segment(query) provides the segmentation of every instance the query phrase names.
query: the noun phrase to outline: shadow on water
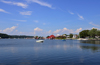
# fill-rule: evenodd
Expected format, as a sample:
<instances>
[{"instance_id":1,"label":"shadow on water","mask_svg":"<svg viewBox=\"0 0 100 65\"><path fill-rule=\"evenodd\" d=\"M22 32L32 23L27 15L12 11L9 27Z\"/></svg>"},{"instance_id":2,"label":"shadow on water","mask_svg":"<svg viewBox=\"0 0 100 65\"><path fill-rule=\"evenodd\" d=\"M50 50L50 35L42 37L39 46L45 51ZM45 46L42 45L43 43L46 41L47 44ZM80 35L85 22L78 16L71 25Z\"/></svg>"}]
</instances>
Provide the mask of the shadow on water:
<instances>
[{"instance_id":1,"label":"shadow on water","mask_svg":"<svg viewBox=\"0 0 100 65\"><path fill-rule=\"evenodd\" d=\"M91 41L91 40L88 40L88 41L80 41L80 43L84 43L80 45L80 48L82 48L82 49L87 50L88 49L88 50L91 50L92 52L100 52L100 41L95 41L95 40L93 40ZM85 43L85 44L84 44Z\"/></svg>"},{"instance_id":2,"label":"shadow on water","mask_svg":"<svg viewBox=\"0 0 100 65\"><path fill-rule=\"evenodd\" d=\"M98 41L92 40L89 40L85 41L80 41L80 43L85 43L96 44L100 44L100 43L99 39Z\"/></svg>"}]
</instances>

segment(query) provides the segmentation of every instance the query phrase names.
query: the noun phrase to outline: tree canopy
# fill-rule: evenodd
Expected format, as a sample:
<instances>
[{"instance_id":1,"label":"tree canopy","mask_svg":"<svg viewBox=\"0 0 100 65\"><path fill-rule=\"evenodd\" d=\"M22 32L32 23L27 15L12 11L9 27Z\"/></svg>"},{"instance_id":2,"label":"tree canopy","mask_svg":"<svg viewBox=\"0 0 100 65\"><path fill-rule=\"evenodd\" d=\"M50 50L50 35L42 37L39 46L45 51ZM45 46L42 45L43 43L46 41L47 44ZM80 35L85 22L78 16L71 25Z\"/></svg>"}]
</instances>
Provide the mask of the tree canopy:
<instances>
[{"instance_id":1,"label":"tree canopy","mask_svg":"<svg viewBox=\"0 0 100 65\"><path fill-rule=\"evenodd\" d=\"M80 38L87 38L85 37L89 36L89 30L84 30L80 32L79 35Z\"/></svg>"},{"instance_id":2,"label":"tree canopy","mask_svg":"<svg viewBox=\"0 0 100 65\"><path fill-rule=\"evenodd\" d=\"M100 30L98 30L94 28L90 30L84 30L79 33L80 38L87 38L85 37L95 38L95 36L100 36Z\"/></svg>"},{"instance_id":3,"label":"tree canopy","mask_svg":"<svg viewBox=\"0 0 100 65\"><path fill-rule=\"evenodd\" d=\"M96 38L95 37L97 34L97 29L94 28L90 30L89 33L90 37Z\"/></svg>"},{"instance_id":4,"label":"tree canopy","mask_svg":"<svg viewBox=\"0 0 100 65\"><path fill-rule=\"evenodd\" d=\"M72 38L73 36L72 32L71 34L70 32L69 37Z\"/></svg>"}]
</instances>

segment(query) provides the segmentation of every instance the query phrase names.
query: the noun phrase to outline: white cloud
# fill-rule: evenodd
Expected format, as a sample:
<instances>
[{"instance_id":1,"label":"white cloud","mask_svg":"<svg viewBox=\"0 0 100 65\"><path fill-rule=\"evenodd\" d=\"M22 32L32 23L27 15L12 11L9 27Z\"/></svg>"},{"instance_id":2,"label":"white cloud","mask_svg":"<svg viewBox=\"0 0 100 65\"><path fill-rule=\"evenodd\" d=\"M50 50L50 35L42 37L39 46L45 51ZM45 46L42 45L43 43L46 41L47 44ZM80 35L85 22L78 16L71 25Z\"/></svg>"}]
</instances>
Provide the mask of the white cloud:
<instances>
[{"instance_id":1,"label":"white cloud","mask_svg":"<svg viewBox=\"0 0 100 65\"><path fill-rule=\"evenodd\" d=\"M68 11L69 13L73 15L74 13L70 11Z\"/></svg>"},{"instance_id":2,"label":"white cloud","mask_svg":"<svg viewBox=\"0 0 100 65\"><path fill-rule=\"evenodd\" d=\"M34 22L38 23L38 20L34 20Z\"/></svg>"},{"instance_id":3,"label":"white cloud","mask_svg":"<svg viewBox=\"0 0 100 65\"><path fill-rule=\"evenodd\" d=\"M89 24L93 25L94 26L100 27L100 25L95 24L91 22Z\"/></svg>"},{"instance_id":4,"label":"white cloud","mask_svg":"<svg viewBox=\"0 0 100 65\"><path fill-rule=\"evenodd\" d=\"M16 26L12 26L14 27L4 29L3 32L12 32L15 28L16 30Z\"/></svg>"},{"instance_id":5,"label":"white cloud","mask_svg":"<svg viewBox=\"0 0 100 65\"><path fill-rule=\"evenodd\" d=\"M77 14L82 21L84 19L83 16L82 16L78 14Z\"/></svg>"},{"instance_id":6,"label":"white cloud","mask_svg":"<svg viewBox=\"0 0 100 65\"><path fill-rule=\"evenodd\" d=\"M0 30L1 33L3 31L1 30Z\"/></svg>"},{"instance_id":7,"label":"white cloud","mask_svg":"<svg viewBox=\"0 0 100 65\"><path fill-rule=\"evenodd\" d=\"M18 20L14 19L14 21L26 22L28 20Z\"/></svg>"},{"instance_id":8,"label":"white cloud","mask_svg":"<svg viewBox=\"0 0 100 65\"><path fill-rule=\"evenodd\" d=\"M81 28L77 29L76 31L71 29L64 28L62 29L58 29L53 32L55 34L65 34L74 33L72 34L78 33L83 29Z\"/></svg>"},{"instance_id":9,"label":"white cloud","mask_svg":"<svg viewBox=\"0 0 100 65\"><path fill-rule=\"evenodd\" d=\"M1 2L13 5L15 5L19 6L23 8L27 8L28 5L20 2L13 2L9 1L1 0Z\"/></svg>"},{"instance_id":10,"label":"white cloud","mask_svg":"<svg viewBox=\"0 0 100 65\"><path fill-rule=\"evenodd\" d=\"M64 28L62 29L58 29L52 33L61 34L62 34L65 33L63 34L68 33L73 33L73 30L71 29Z\"/></svg>"},{"instance_id":11,"label":"white cloud","mask_svg":"<svg viewBox=\"0 0 100 65\"><path fill-rule=\"evenodd\" d=\"M15 24L18 26L20 24Z\"/></svg>"},{"instance_id":12,"label":"white cloud","mask_svg":"<svg viewBox=\"0 0 100 65\"><path fill-rule=\"evenodd\" d=\"M51 34L52 32L50 29L47 33Z\"/></svg>"},{"instance_id":13,"label":"white cloud","mask_svg":"<svg viewBox=\"0 0 100 65\"><path fill-rule=\"evenodd\" d=\"M36 36L34 35L38 36L36 35L41 36L45 36L53 34L55 35L59 34L63 35L61 34L65 34L74 33L72 34L78 33L83 29L81 28L75 30L77 31L70 29L65 28L61 29L58 29L54 31L51 30L47 31L46 31L42 29L37 27L33 29L35 30L32 32L24 32L16 30L17 26L12 26L11 28L7 28L3 30L0 30L0 32L9 34L13 34L24 35L32 35Z\"/></svg>"},{"instance_id":14,"label":"white cloud","mask_svg":"<svg viewBox=\"0 0 100 65\"><path fill-rule=\"evenodd\" d=\"M80 28L75 31L77 33L78 33L83 29L81 28Z\"/></svg>"},{"instance_id":15,"label":"white cloud","mask_svg":"<svg viewBox=\"0 0 100 65\"><path fill-rule=\"evenodd\" d=\"M0 32L5 33L10 33L14 31L17 27L18 26L12 26L11 28L7 28L3 30L0 30Z\"/></svg>"},{"instance_id":16,"label":"white cloud","mask_svg":"<svg viewBox=\"0 0 100 65\"><path fill-rule=\"evenodd\" d=\"M34 31L43 31L43 29L41 29L37 27L37 28L34 29Z\"/></svg>"},{"instance_id":17,"label":"white cloud","mask_svg":"<svg viewBox=\"0 0 100 65\"><path fill-rule=\"evenodd\" d=\"M14 30L17 32L19 30Z\"/></svg>"},{"instance_id":18,"label":"white cloud","mask_svg":"<svg viewBox=\"0 0 100 65\"><path fill-rule=\"evenodd\" d=\"M60 33L61 31L61 29L57 29L57 30L52 33Z\"/></svg>"},{"instance_id":19,"label":"white cloud","mask_svg":"<svg viewBox=\"0 0 100 65\"><path fill-rule=\"evenodd\" d=\"M63 32L69 30L67 28L63 28L62 32L63 30Z\"/></svg>"},{"instance_id":20,"label":"white cloud","mask_svg":"<svg viewBox=\"0 0 100 65\"><path fill-rule=\"evenodd\" d=\"M33 2L41 5L44 6L51 8L52 8L52 5L42 1L36 0L26 0L29 2Z\"/></svg>"},{"instance_id":21,"label":"white cloud","mask_svg":"<svg viewBox=\"0 0 100 65\"><path fill-rule=\"evenodd\" d=\"M0 12L8 13L10 13L2 9L0 9Z\"/></svg>"},{"instance_id":22,"label":"white cloud","mask_svg":"<svg viewBox=\"0 0 100 65\"><path fill-rule=\"evenodd\" d=\"M46 23L43 23L43 25L46 25Z\"/></svg>"},{"instance_id":23,"label":"white cloud","mask_svg":"<svg viewBox=\"0 0 100 65\"><path fill-rule=\"evenodd\" d=\"M32 13L32 11L27 11L23 12L20 12L21 15L31 15Z\"/></svg>"},{"instance_id":24,"label":"white cloud","mask_svg":"<svg viewBox=\"0 0 100 65\"><path fill-rule=\"evenodd\" d=\"M31 33L37 36L38 35L39 36L43 36L44 31L42 30L44 29L41 29L37 27L35 29L34 27L34 32Z\"/></svg>"}]
</instances>

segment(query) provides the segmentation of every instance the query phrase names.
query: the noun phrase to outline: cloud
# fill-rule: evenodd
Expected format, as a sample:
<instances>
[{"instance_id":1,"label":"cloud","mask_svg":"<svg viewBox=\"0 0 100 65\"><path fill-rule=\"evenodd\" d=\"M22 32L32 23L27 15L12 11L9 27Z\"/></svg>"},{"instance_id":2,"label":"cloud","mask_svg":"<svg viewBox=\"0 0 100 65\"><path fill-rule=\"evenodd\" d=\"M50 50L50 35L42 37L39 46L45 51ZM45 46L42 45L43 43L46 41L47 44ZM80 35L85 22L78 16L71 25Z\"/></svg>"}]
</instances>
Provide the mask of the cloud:
<instances>
[{"instance_id":1,"label":"cloud","mask_svg":"<svg viewBox=\"0 0 100 65\"><path fill-rule=\"evenodd\" d=\"M43 36L43 31L44 33L43 29L41 29L37 27L35 29L34 27L34 32L32 32L32 34L40 36Z\"/></svg>"},{"instance_id":2,"label":"cloud","mask_svg":"<svg viewBox=\"0 0 100 65\"><path fill-rule=\"evenodd\" d=\"M34 31L43 31L43 29L41 29L37 27L37 28L34 29Z\"/></svg>"},{"instance_id":3,"label":"cloud","mask_svg":"<svg viewBox=\"0 0 100 65\"><path fill-rule=\"evenodd\" d=\"M95 24L91 22L89 24L93 25L94 26L100 27L100 25Z\"/></svg>"},{"instance_id":4,"label":"cloud","mask_svg":"<svg viewBox=\"0 0 100 65\"><path fill-rule=\"evenodd\" d=\"M78 14L77 14L82 21L84 19L83 16L82 16Z\"/></svg>"},{"instance_id":5,"label":"cloud","mask_svg":"<svg viewBox=\"0 0 100 65\"><path fill-rule=\"evenodd\" d=\"M26 22L28 20L15 20L14 18L14 21Z\"/></svg>"},{"instance_id":6,"label":"cloud","mask_svg":"<svg viewBox=\"0 0 100 65\"><path fill-rule=\"evenodd\" d=\"M81 28L80 28L75 31L77 33L78 33L83 29Z\"/></svg>"},{"instance_id":7,"label":"cloud","mask_svg":"<svg viewBox=\"0 0 100 65\"><path fill-rule=\"evenodd\" d=\"M46 33L51 34L53 32L50 30Z\"/></svg>"},{"instance_id":8,"label":"cloud","mask_svg":"<svg viewBox=\"0 0 100 65\"><path fill-rule=\"evenodd\" d=\"M3 31L1 30L0 30L1 33Z\"/></svg>"},{"instance_id":9,"label":"cloud","mask_svg":"<svg viewBox=\"0 0 100 65\"><path fill-rule=\"evenodd\" d=\"M14 31L17 27L18 26L12 26L11 28L7 28L3 30L0 30L0 32L5 33L10 33Z\"/></svg>"},{"instance_id":10,"label":"cloud","mask_svg":"<svg viewBox=\"0 0 100 65\"><path fill-rule=\"evenodd\" d=\"M70 11L68 11L69 13L73 15L74 13Z\"/></svg>"},{"instance_id":11,"label":"cloud","mask_svg":"<svg viewBox=\"0 0 100 65\"><path fill-rule=\"evenodd\" d=\"M23 12L20 12L21 15L31 15L32 13L32 11L27 11Z\"/></svg>"},{"instance_id":12,"label":"cloud","mask_svg":"<svg viewBox=\"0 0 100 65\"><path fill-rule=\"evenodd\" d=\"M41 36L53 35L52 34L54 35L61 34L61 35L64 34L69 34L71 33L76 34L78 33L83 29L81 28L74 30L65 28L61 29L56 29L58 30L52 31L53 30L46 31L38 27L34 28L34 31L32 32L24 32L16 30L17 26L12 26L11 28L7 28L3 30L0 30L0 32L11 34L12 34L16 35L14 34L21 35L28 35Z\"/></svg>"},{"instance_id":13,"label":"cloud","mask_svg":"<svg viewBox=\"0 0 100 65\"><path fill-rule=\"evenodd\" d=\"M81 28L77 29L76 31L71 29L64 28L62 29L58 29L53 32L55 34L65 34L74 33L72 34L78 33L83 29Z\"/></svg>"},{"instance_id":14,"label":"cloud","mask_svg":"<svg viewBox=\"0 0 100 65\"><path fill-rule=\"evenodd\" d=\"M0 9L0 12L8 13L10 13L2 9Z\"/></svg>"},{"instance_id":15,"label":"cloud","mask_svg":"<svg viewBox=\"0 0 100 65\"><path fill-rule=\"evenodd\" d=\"M67 33L73 33L73 30L71 29L64 28L62 29L58 29L52 33L60 34Z\"/></svg>"},{"instance_id":16,"label":"cloud","mask_svg":"<svg viewBox=\"0 0 100 65\"><path fill-rule=\"evenodd\" d=\"M38 20L34 20L34 22L38 23Z\"/></svg>"},{"instance_id":17,"label":"cloud","mask_svg":"<svg viewBox=\"0 0 100 65\"><path fill-rule=\"evenodd\" d=\"M43 25L46 25L46 23L43 23Z\"/></svg>"},{"instance_id":18,"label":"cloud","mask_svg":"<svg viewBox=\"0 0 100 65\"><path fill-rule=\"evenodd\" d=\"M46 6L47 7L52 8L52 5L42 1L36 0L26 0L29 2L33 2L38 4L42 6Z\"/></svg>"},{"instance_id":19,"label":"cloud","mask_svg":"<svg viewBox=\"0 0 100 65\"><path fill-rule=\"evenodd\" d=\"M8 4L19 6L23 8L27 8L28 5L20 2L13 2L9 1L1 0L1 2Z\"/></svg>"},{"instance_id":20,"label":"cloud","mask_svg":"<svg viewBox=\"0 0 100 65\"><path fill-rule=\"evenodd\" d=\"M69 30L67 28L63 28L63 32Z\"/></svg>"},{"instance_id":21,"label":"cloud","mask_svg":"<svg viewBox=\"0 0 100 65\"><path fill-rule=\"evenodd\" d=\"M62 30L61 29L57 29L57 30L52 33L58 33Z\"/></svg>"}]
</instances>

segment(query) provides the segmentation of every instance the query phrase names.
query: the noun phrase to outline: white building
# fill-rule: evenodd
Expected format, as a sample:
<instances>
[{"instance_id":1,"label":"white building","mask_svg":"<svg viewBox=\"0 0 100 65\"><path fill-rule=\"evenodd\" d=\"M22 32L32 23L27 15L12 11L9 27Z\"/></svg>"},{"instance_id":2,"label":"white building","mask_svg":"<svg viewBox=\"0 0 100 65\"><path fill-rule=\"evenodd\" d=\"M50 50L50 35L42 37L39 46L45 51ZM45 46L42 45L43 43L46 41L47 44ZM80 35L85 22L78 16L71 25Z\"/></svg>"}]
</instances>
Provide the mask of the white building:
<instances>
[{"instance_id":1,"label":"white building","mask_svg":"<svg viewBox=\"0 0 100 65\"><path fill-rule=\"evenodd\" d=\"M59 37L60 35L61 34L57 34L56 37Z\"/></svg>"},{"instance_id":2,"label":"white building","mask_svg":"<svg viewBox=\"0 0 100 65\"><path fill-rule=\"evenodd\" d=\"M77 37L76 33L74 36L73 34L73 38L77 38Z\"/></svg>"}]
</instances>

